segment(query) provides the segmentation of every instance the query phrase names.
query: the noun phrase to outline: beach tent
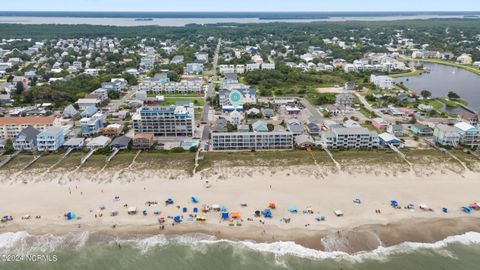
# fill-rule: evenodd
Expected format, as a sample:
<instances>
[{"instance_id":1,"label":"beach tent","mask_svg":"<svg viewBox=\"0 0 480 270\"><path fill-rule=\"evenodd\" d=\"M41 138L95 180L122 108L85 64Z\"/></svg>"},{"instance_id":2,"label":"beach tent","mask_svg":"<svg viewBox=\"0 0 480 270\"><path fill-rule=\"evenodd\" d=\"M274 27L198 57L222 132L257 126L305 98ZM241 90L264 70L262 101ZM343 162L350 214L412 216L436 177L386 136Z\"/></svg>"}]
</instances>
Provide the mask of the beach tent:
<instances>
[{"instance_id":1,"label":"beach tent","mask_svg":"<svg viewBox=\"0 0 480 270\"><path fill-rule=\"evenodd\" d=\"M256 210L255 213L255 217L260 217L261 213L261 211L260 210Z\"/></svg>"},{"instance_id":2,"label":"beach tent","mask_svg":"<svg viewBox=\"0 0 480 270\"><path fill-rule=\"evenodd\" d=\"M128 213L128 214L132 215L136 214L137 210L137 208L135 207L129 207L127 211Z\"/></svg>"},{"instance_id":3,"label":"beach tent","mask_svg":"<svg viewBox=\"0 0 480 270\"><path fill-rule=\"evenodd\" d=\"M444 213L448 213L448 209L446 208L442 208L442 210Z\"/></svg>"},{"instance_id":4,"label":"beach tent","mask_svg":"<svg viewBox=\"0 0 480 270\"><path fill-rule=\"evenodd\" d=\"M266 218L272 218L272 213L270 209L265 209L263 212L263 216Z\"/></svg>"},{"instance_id":5,"label":"beach tent","mask_svg":"<svg viewBox=\"0 0 480 270\"><path fill-rule=\"evenodd\" d=\"M160 215L160 211L158 210L156 210L152 213L155 215Z\"/></svg>"},{"instance_id":6,"label":"beach tent","mask_svg":"<svg viewBox=\"0 0 480 270\"><path fill-rule=\"evenodd\" d=\"M461 208L463 212L468 213L469 213L473 210L468 206L464 206Z\"/></svg>"},{"instance_id":7,"label":"beach tent","mask_svg":"<svg viewBox=\"0 0 480 270\"><path fill-rule=\"evenodd\" d=\"M293 213L297 213L298 211L297 207L293 206L289 206L288 209L289 212Z\"/></svg>"},{"instance_id":8,"label":"beach tent","mask_svg":"<svg viewBox=\"0 0 480 270\"><path fill-rule=\"evenodd\" d=\"M220 205L217 204L213 204L212 207L213 210L216 211L220 211Z\"/></svg>"},{"instance_id":9,"label":"beach tent","mask_svg":"<svg viewBox=\"0 0 480 270\"><path fill-rule=\"evenodd\" d=\"M179 223L183 220L182 219L180 216L175 216L174 218L174 222Z\"/></svg>"},{"instance_id":10,"label":"beach tent","mask_svg":"<svg viewBox=\"0 0 480 270\"><path fill-rule=\"evenodd\" d=\"M420 209L425 210L429 210L429 207L428 206L424 204L420 204L419 207Z\"/></svg>"},{"instance_id":11,"label":"beach tent","mask_svg":"<svg viewBox=\"0 0 480 270\"><path fill-rule=\"evenodd\" d=\"M320 222L321 221L325 221L326 219L326 217L324 216L319 216L315 218L315 220Z\"/></svg>"},{"instance_id":12,"label":"beach tent","mask_svg":"<svg viewBox=\"0 0 480 270\"><path fill-rule=\"evenodd\" d=\"M192 209L194 210L193 211L194 213L198 213L198 208L196 207Z\"/></svg>"},{"instance_id":13,"label":"beach tent","mask_svg":"<svg viewBox=\"0 0 480 270\"><path fill-rule=\"evenodd\" d=\"M240 213L238 212L231 212L231 217L234 219L240 219L241 217Z\"/></svg>"},{"instance_id":14,"label":"beach tent","mask_svg":"<svg viewBox=\"0 0 480 270\"><path fill-rule=\"evenodd\" d=\"M188 209L185 207L182 209L183 214L184 213L186 213Z\"/></svg>"},{"instance_id":15,"label":"beach tent","mask_svg":"<svg viewBox=\"0 0 480 270\"><path fill-rule=\"evenodd\" d=\"M173 199L172 198L168 198L165 202L166 205L169 205L174 203Z\"/></svg>"},{"instance_id":16,"label":"beach tent","mask_svg":"<svg viewBox=\"0 0 480 270\"><path fill-rule=\"evenodd\" d=\"M357 198L353 200L353 203L358 205L361 204L361 200L358 198Z\"/></svg>"},{"instance_id":17,"label":"beach tent","mask_svg":"<svg viewBox=\"0 0 480 270\"><path fill-rule=\"evenodd\" d=\"M343 212L340 210L335 210L334 213L337 217L339 217L343 216Z\"/></svg>"},{"instance_id":18,"label":"beach tent","mask_svg":"<svg viewBox=\"0 0 480 270\"><path fill-rule=\"evenodd\" d=\"M391 200L390 203L392 207L398 207L398 202L395 200Z\"/></svg>"},{"instance_id":19,"label":"beach tent","mask_svg":"<svg viewBox=\"0 0 480 270\"><path fill-rule=\"evenodd\" d=\"M225 213L225 212L221 214L221 218L224 220L230 219L229 218L229 213Z\"/></svg>"},{"instance_id":20,"label":"beach tent","mask_svg":"<svg viewBox=\"0 0 480 270\"><path fill-rule=\"evenodd\" d=\"M276 208L276 204L274 202L270 202L269 204L269 208L271 209L275 209Z\"/></svg>"},{"instance_id":21,"label":"beach tent","mask_svg":"<svg viewBox=\"0 0 480 270\"><path fill-rule=\"evenodd\" d=\"M75 213L73 212L68 212L66 215L67 220L70 220L75 219Z\"/></svg>"},{"instance_id":22,"label":"beach tent","mask_svg":"<svg viewBox=\"0 0 480 270\"><path fill-rule=\"evenodd\" d=\"M407 205L407 208L410 209L414 209L414 207L415 209L414 204L411 203Z\"/></svg>"},{"instance_id":23,"label":"beach tent","mask_svg":"<svg viewBox=\"0 0 480 270\"><path fill-rule=\"evenodd\" d=\"M193 203L198 203L199 201L200 200L196 197L192 197L191 199Z\"/></svg>"},{"instance_id":24,"label":"beach tent","mask_svg":"<svg viewBox=\"0 0 480 270\"><path fill-rule=\"evenodd\" d=\"M143 210L142 213L145 217L147 214L147 210Z\"/></svg>"}]
</instances>

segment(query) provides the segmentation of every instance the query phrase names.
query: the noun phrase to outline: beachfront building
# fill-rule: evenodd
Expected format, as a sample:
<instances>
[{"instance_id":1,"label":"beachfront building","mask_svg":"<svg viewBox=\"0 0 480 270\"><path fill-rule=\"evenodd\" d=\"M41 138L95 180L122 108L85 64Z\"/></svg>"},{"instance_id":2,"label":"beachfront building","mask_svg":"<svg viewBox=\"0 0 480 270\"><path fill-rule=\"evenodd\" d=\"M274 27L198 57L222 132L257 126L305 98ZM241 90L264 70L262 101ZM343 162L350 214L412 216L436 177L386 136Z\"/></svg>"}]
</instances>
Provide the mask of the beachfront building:
<instances>
[{"instance_id":1,"label":"beachfront building","mask_svg":"<svg viewBox=\"0 0 480 270\"><path fill-rule=\"evenodd\" d=\"M370 82L372 83L380 89L385 90L391 90L393 87L393 80L391 77L384 75L378 75L372 74L370 77Z\"/></svg>"},{"instance_id":2,"label":"beachfront building","mask_svg":"<svg viewBox=\"0 0 480 270\"><path fill-rule=\"evenodd\" d=\"M385 147L392 146L398 147L402 145L402 141L394 135L390 133L383 133L378 135L380 145L381 145Z\"/></svg>"},{"instance_id":3,"label":"beachfront building","mask_svg":"<svg viewBox=\"0 0 480 270\"><path fill-rule=\"evenodd\" d=\"M419 124L415 124L410 127L410 130L413 134L421 136L429 136L433 135L433 129L428 126Z\"/></svg>"},{"instance_id":4,"label":"beachfront building","mask_svg":"<svg viewBox=\"0 0 480 270\"><path fill-rule=\"evenodd\" d=\"M100 106L101 100L97 98L82 98L78 100L77 100L76 104L77 104L80 110L84 110L91 106L97 107L98 108Z\"/></svg>"},{"instance_id":5,"label":"beachfront building","mask_svg":"<svg viewBox=\"0 0 480 270\"><path fill-rule=\"evenodd\" d=\"M113 139L113 141L109 145L111 149L115 149L124 150L128 149L130 147L132 140L130 137L124 136L120 136Z\"/></svg>"},{"instance_id":6,"label":"beachfront building","mask_svg":"<svg viewBox=\"0 0 480 270\"><path fill-rule=\"evenodd\" d=\"M64 149L65 148L77 150L79 150L83 148L85 144L85 139L83 138L72 138L68 140L63 144Z\"/></svg>"},{"instance_id":7,"label":"beachfront building","mask_svg":"<svg viewBox=\"0 0 480 270\"><path fill-rule=\"evenodd\" d=\"M98 134L103 127L104 125L104 115L101 113L96 113L90 117L86 117L81 119L80 122L80 129L82 136L92 136Z\"/></svg>"},{"instance_id":8,"label":"beachfront building","mask_svg":"<svg viewBox=\"0 0 480 270\"><path fill-rule=\"evenodd\" d=\"M324 148L331 149L366 149L377 148L379 145L379 141L378 134L365 128L360 127L356 128L334 127L329 130L330 131L322 132L321 135L320 143Z\"/></svg>"},{"instance_id":9,"label":"beachfront building","mask_svg":"<svg viewBox=\"0 0 480 270\"><path fill-rule=\"evenodd\" d=\"M35 116L17 117L13 117L8 116L4 117L0 117L0 139L8 139L8 138L12 139L16 137L21 131L29 126L31 126L40 132L47 129L55 124L56 118L52 116Z\"/></svg>"},{"instance_id":10,"label":"beachfront building","mask_svg":"<svg viewBox=\"0 0 480 270\"><path fill-rule=\"evenodd\" d=\"M153 146L154 142L154 136L153 134L143 133L138 133L134 135L132 146L132 149L137 150L147 150L151 148Z\"/></svg>"},{"instance_id":11,"label":"beachfront building","mask_svg":"<svg viewBox=\"0 0 480 270\"><path fill-rule=\"evenodd\" d=\"M133 128L136 133L144 133L153 134L158 137L175 136L175 137L180 136L192 137L194 134L195 123L194 122L194 109L192 104L182 104L184 105L170 106L144 106L132 117L133 123Z\"/></svg>"},{"instance_id":12,"label":"beachfront building","mask_svg":"<svg viewBox=\"0 0 480 270\"><path fill-rule=\"evenodd\" d=\"M227 133L212 133L212 150L263 150L286 149L293 149L293 133L289 132L233 132Z\"/></svg>"},{"instance_id":13,"label":"beachfront building","mask_svg":"<svg viewBox=\"0 0 480 270\"><path fill-rule=\"evenodd\" d=\"M87 144L87 148L92 149L101 149L107 147L111 140L109 137L103 136L99 136L90 140Z\"/></svg>"},{"instance_id":14,"label":"beachfront building","mask_svg":"<svg viewBox=\"0 0 480 270\"><path fill-rule=\"evenodd\" d=\"M37 150L40 151L50 151L48 152L56 151L61 147L62 147L65 141L64 140L64 131L62 128L58 127L50 127L50 128L42 132L37 135Z\"/></svg>"},{"instance_id":15,"label":"beachfront building","mask_svg":"<svg viewBox=\"0 0 480 270\"><path fill-rule=\"evenodd\" d=\"M459 145L460 141L460 137L459 130L455 127L442 124L437 124L433 132L433 141L438 144L444 146L456 147Z\"/></svg>"},{"instance_id":16,"label":"beachfront building","mask_svg":"<svg viewBox=\"0 0 480 270\"><path fill-rule=\"evenodd\" d=\"M479 129L468 123L464 122L460 122L456 124L453 126L457 129L460 136L460 144L461 144L468 147L478 147L480 144L480 133Z\"/></svg>"},{"instance_id":17,"label":"beachfront building","mask_svg":"<svg viewBox=\"0 0 480 270\"><path fill-rule=\"evenodd\" d=\"M18 134L17 135L13 141L13 146L16 151L32 151L36 150L37 140L37 135L41 132L30 126L29 126L25 128Z\"/></svg>"},{"instance_id":18,"label":"beachfront building","mask_svg":"<svg viewBox=\"0 0 480 270\"><path fill-rule=\"evenodd\" d=\"M387 127L388 123L382 118L374 118L376 119L372 119L371 123L373 127L374 127L379 130L383 130Z\"/></svg>"}]
</instances>

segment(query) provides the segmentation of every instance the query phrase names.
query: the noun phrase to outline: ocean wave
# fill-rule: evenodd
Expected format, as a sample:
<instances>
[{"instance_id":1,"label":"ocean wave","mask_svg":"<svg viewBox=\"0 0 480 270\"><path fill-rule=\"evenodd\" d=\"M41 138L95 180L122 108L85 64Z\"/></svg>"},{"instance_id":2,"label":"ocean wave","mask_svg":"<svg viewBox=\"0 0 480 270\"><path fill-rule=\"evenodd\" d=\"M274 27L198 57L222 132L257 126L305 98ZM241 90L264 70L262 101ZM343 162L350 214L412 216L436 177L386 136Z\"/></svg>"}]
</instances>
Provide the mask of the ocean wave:
<instances>
[{"instance_id":1,"label":"ocean wave","mask_svg":"<svg viewBox=\"0 0 480 270\"><path fill-rule=\"evenodd\" d=\"M61 236L57 236L52 234L36 235L32 235L24 231L18 232L8 232L0 234L0 254L21 254L23 255L37 253L49 253L64 248L80 248L85 246L90 236L89 232L71 233Z\"/></svg>"},{"instance_id":2,"label":"ocean wave","mask_svg":"<svg viewBox=\"0 0 480 270\"><path fill-rule=\"evenodd\" d=\"M384 260L393 255L408 253L420 250L434 250L440 254L454 258L453 254L442 251L451 244L476 245L480 244L480 233L472 232L465 233L465 234L447 237L443 240L432 243L425 243L405 242L394 246L386 247L381 246L372 251L366 251L350 254L340 251L322 251L308 248L290 241L281 241L269 243L259 243L251 241L237 241L222 239L218 239L213 236L202 234L188 234L175 236L155 235L145 237L138 237L131 239L110 239L107 243L113 245L117 244L128 245L144 253L156 248L167 248L171 245L187 246L199 250L204 250L214 245L220 245L225 244L237 250L248 250L268 254L273 254L276 260L288 256L296 257L314 260L344 260L354 262L361 262L365 260ZM65 248L80 248L86 245L90 237L89 232L79 233L72 233L62 236L55 236L51 234L39 235L31 235L24 231L12 233L10 232L0 234L0 254L8 254L15 253L28 254L40 252L50 253Z\"/></svg>"}]
</instances>

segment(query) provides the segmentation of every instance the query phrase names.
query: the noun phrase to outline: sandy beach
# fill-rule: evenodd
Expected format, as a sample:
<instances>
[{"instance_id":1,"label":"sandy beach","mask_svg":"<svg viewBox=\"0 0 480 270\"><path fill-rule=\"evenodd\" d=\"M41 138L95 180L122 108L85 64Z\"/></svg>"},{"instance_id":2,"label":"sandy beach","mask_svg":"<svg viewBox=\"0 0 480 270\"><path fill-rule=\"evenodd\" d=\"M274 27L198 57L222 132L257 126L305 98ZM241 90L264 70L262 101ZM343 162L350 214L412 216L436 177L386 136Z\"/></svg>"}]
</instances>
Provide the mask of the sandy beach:
<instances>
[{"instance_id":1,"label":"sandy beach","mask_svg":"<svg viewBox=\"0 0 480 270\"><path fill-rule=\"evenodd\" d=\"M26 231L33 234L60 234L85 231L105 233L118 236L136 234L172 234L201 233L215 236L220 239L249 240L259 242L292 241L308 247L322 250L354 252L398 244L405 241L422 242L435 242L448 236L473 231L480 232L480 217L476 211L469 214L462 212L460 207L476 201L480 198L476 185L480 178L477 172L465 172L461 174L450 171L422 176L410 171L392 174L360 173L327 173L321 177L315 174L304 174L289 168L278 169L278 173L267 173L260 169L246 170L245 174L238 173L241 167L219 173L180 175L172 180L175 171L155 171L146 169L139 171L70 172L53 172L46 175L31 172L14 177L3 175L0 187L0 210L2 215L11 215L15 220L0 224L0 232ZM233 221L222 221L219 212L198 213L206 218L205 222L188 220L193 208L215 204L224 205L229 212L240 212L241 219ZM254 211L267 209L270 202L274 202L273 218L254 217ZM63 215L70 210L82 218L68 221ZM139 214L128 215L125 205L137 207ZM173 220L168 217L183 216L183 221L172 226ZM397 200L402 209L395 209L389 205L391 200ZM425 211L418 208L421 203L429 206L433 211ZM170 198L174 200L174 205L165 206L164 201ZM344 217L335 217L334 210L342 210ZM403 209L409 203L416 205L414 210ZM299 213L291 213L287 210L294 205ZM157 201L158 205L146 206L146 201ZM199 203L195 204L190 200L192 196L198 197ZM318 216L326 216L326 221L315 221ZM165 217L166 223L159 224L158 217ZM112 210L118 211L118 216L109 216ZM353 204L356 198L361 199L361 204ZM29 220L20 219L25 215L31 215ZM314 214L302 213L310 208ZM449 209L448 213L441 212L444 207ZM160 211L160 215L153 215L154 210ZM212 186L207 189L206 180ZM282 218L290 218L287 224ZM147 211L146 217L142 213L143 209ZM181 212L185 206L188 212ZM246 203L246 207L240 205Z\"/></svg>"}]
</instances>

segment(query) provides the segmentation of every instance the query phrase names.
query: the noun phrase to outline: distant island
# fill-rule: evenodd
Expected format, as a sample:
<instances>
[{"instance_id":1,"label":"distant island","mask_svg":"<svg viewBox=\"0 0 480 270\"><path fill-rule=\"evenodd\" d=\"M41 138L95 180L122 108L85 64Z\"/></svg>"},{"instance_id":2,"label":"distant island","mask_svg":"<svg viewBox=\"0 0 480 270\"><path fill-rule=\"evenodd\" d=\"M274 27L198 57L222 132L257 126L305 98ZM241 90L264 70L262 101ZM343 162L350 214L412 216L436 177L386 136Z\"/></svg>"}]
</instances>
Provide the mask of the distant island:
<instances>
[{"instance_id":1,"label":"distant island","mask_svg":"<svg viewBox=\"0 0 480 270\"><path fill-rule=\"evenodd\" d=\"M153 21L153 19L151 18L136 18L135 21Z\"/></svg>"}]
</instances>

